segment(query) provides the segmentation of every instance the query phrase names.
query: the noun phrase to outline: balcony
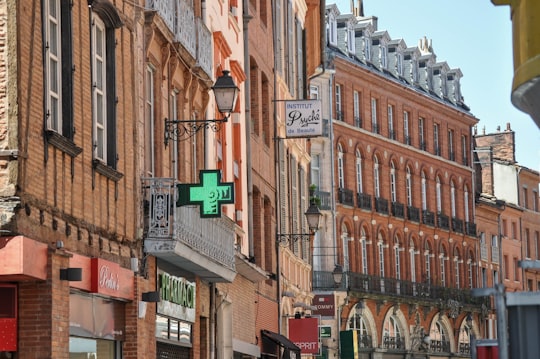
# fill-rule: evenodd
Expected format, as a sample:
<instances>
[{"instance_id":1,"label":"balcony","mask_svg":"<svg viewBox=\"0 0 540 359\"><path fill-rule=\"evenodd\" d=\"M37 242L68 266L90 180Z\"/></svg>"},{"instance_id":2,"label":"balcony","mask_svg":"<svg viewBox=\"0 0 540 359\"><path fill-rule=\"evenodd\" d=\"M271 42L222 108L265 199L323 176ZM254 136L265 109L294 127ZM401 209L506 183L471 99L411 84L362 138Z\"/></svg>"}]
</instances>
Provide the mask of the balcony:
<instances>
[{"instance_id":1,"label":"balcony","mask_svg":"<svg viewBox=\"0 0 540 359\"><path fill-rule=\"evenodd\" d=\"M420 212L419 208L408 206L407 209L407 219L411 221L419 223L420 221Z\"/></svg>"},{"instance_id":2,"label":"balcony","mask_svg":"<svg viewBox=\"0 0 540 359\"><path fill-rule=\"evenodd\" d=\"M313 271L313 290L345 290L359 295L364 297L368 294L378 297L381 295L388 297L408 298L416 301L423 300L435 303L445 302L449 299L458 301L463 305L481 306L483 304L489 305L489 297L472 297L470 289L462 289L452 288L445 286L438 286L423 282L414 282L392 278L376 276L354 272L346 272L341 283L337 286L333 279L332 272ZM347 282L348 288L344 287Z\"/></svg>"},{"instance_id":3,"label":"balcony","mask_svg":"<svg viewBox=\"0 0 540 359\"><path fill-rule=\"evenodd\" d=\"M383 214L387 214L389 213L388 206L389 201L386 199L380 197L376 197L375 200L375 208L376 212Z\"/></svg>"},{"instance_id":4,"label":"balcony","mask_svg":"<svg viewBox=\"0 0 540 359\"><path fill-rule=\"evenodd\" d=\"M394 217L403 218L404 218L404 211L405 213L404 206L405 208L404 204L396 202L392 202L391 205L392 214Z\"/></svg>"},{"instance_id":5,"label":"balcony","mask_svg":"<svg viewBox=\"0 0 540 359\"><path fill-rule=\"evenodd\" d=\"M338 191L338 199L339 203L350 206L354 206L354 198L353 191L348 189L342 188L341 187Z\"/></svg>"},{"instance_id":6,"label":"balcony","mask_svg":"<svg viewBox=\"0 0 540 359\"><path fill-rule=\"evenodd\" d=\"M405 339L399 336L391 336L385 335L383 338L383 345L382 345L384 349L400 350L404 350L405 348Z\"/></svg>"},{"instance_id":7,"label":"balcony","mask_svg":"<svg viewBox=\"0 0 540 359\"><path fill-rule=\"evenodd\" d=\"M450 226L450 221L449 216L445 215L441 213L438 213L437 216L437 221L438 227L442 229L449 230Z\"/></svg>"},{"instance_id":8,"label":"balcony","mask_svg":"<svg viewBox=\"0 0 540 359\"><path fill-rule=\"evenodd\" d=\"M144 199L144 219L145 223L144 244L147 253L185 270L196 274L204 280L215 282L232 282L236 274L234 248L234 222L227 217L201 219L198 208L189 206L175 207L176 189L176 182L169 178L150 178L143 179Z\"/></svg>"},{"instance_id":9,"label":"balcony","mask_svg":"<svg viewBox=\"0 0 540 359\"><path fill-rule=\"evenodd\" d=\"M363 193L358 193L357 196L357 204L358 208L359 208L371 211L372 209L372 199L371 195Z\"/></svg>"},{"instance_id":10,"label":"balcony","mask_svg":"<svg viewBox=\"0 0 540 359\"><path fill-rule=\"evenodd\" d=\"M330 210L332 207L331 197L331 193L329 192L319 191L315 191L314 195L320 200L319 208L322 210Z\"/></svg>"},{"instance_id":11,"label":"balcony","mask_svg":"<svg viewBox=\"0 0 540 359\"><path fill-rule=\"evenodd\" d=\"M435 340L431 340L430 345L430 349L432 352L439 353L450 353L450 342L448 341Z\"/></svg>"},{"instance_id":12,"label":"balcony","mask_svg":"<svg viewBox=\"0 0 540 359\"><path fill-rule=\"evenodd\" d=\"M452 220L452 230L457 233L463 233L464 229L464 224L463 220L453 217Z\"/></svg>"},{"instance_id":13,"label":"balcony","mask_svg":"<svg viewBox=\"0 0 540 359\"><path fill-rule=\"evenodd\" d=\"M475 237L477 236L476 224L472 222L465 222L465 231L467 235Z\"/></svg>"},{"instance_id":14,"label":"balcony","mask_svg":"<svg viewBox=\"0 0 540 359\"><path fill-rule=\"evenodd\" d=\"M195 18L192 2L187 0L172 0L168 1L156 0L146 0L146 7L159 15L174 37L174 41L180 45L181 53L187 53L189 56L197 61L196 66L200 67L209 78L212 78L212 35L210 31L200 18Z\"/></svg>"},{"instance_id":15,"label":"balcony","mask_svg":"<svg viewBox=\"0 0 540 359\"><path fill-rule=\"evenodd\" d=\"M422 215L422 223L433 227L435 226L435 213L428 210L423 210Z\"/></svg>"}]
</instances>

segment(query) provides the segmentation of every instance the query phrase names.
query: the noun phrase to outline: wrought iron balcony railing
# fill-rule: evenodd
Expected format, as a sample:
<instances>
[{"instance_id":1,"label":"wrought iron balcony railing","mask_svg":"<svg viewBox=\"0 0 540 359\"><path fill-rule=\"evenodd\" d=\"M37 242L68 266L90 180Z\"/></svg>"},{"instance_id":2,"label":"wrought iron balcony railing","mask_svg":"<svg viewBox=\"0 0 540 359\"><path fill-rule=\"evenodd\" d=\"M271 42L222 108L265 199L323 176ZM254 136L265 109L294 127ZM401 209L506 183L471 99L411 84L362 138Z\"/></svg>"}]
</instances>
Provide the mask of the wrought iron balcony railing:
<instances>
[{"instance_id":1,"label":"wrought iron balcony railing","mask_svg":"<svg viewBox=\"0 0 540 359\"><path fill-rule=\"evenodd\" d=\"M443 353L449 353L450 351L450 343L449 341L435 340L431 340L430 345L430 349L432 352Z\"/></svg>"},{"instance_id":2,"label":"wrought iron balcony railing","mask_svg":"<svg viewBox=\"0 0 540 359\"><path fill-rule=\"evenodd\" d=\"M320 199L319 208L322 210L329 210L332 208L331 197L331 193L329 192L319 191L315 191L314 196Z\"/></svg>"},{"instance_id":3,"label":"wrought iron balcony railing","mask_svg":"<svg viewBox=\"0 0 540 359\"><path fill-rule=\"evenodd\" d=\"M457 233L463 233L463 229L464 224L463 220L453 217L452 220L452 230Z\"/></svg>"},{"instance_id":4,"label":"wrought iron balcony railing","mask_svg":"<svg viewBox=\"0 0 540 359\"><path fill-rule=\"evenodd\" d=\"M182 206L184 207L175 207L176 191L176 180L169 178L144 178L143 182L144 220L145 226L144 230L145 248L147 252L197 272L203 277L220 278L229 279L234 276L235 266L234 241L234 222L227 217L217 218L201 218L198 207Z\"/></svg>"},{"instance_id":5,"label":"wrought iron balcony railing","mask_svg":"<svg viewBox=\"0 0 540 359\"><path fill-rule=\"evenodd\" d=\"M449 220L449 216L445 215L441 213L438 213L437 216L437 223L438 227L442 229L449 230L450 226Z\"/></svg>"},{"instance_id":6,"label":"wrought iron balcony railing","mask_svg":"<svg viewBox=\"0 0 540 359\"><path fill-rule=\"evenodd\" d=\"M388 200L380 197L376 197L375 200L375 210L379 213L384 214L388 214Z\"/></svg>"},{"instance_id":7,"label":"wrought iron balcony railing","mask_svg":"<svg viewBox=\"0 0 540 359\"><path fill-rule=\"evenodd\" d=\"M354 206L354 198L353 191L349 189L344 188L340 188L338 191L338 199L340 203L345 205Z\"/></svg>"},{"instance_id":8,"label":"wrought iron balcony railing","mask_svg":"<svg viewBox=\"0 0 540 359\"><path fill-rule=\"evenodd\" d=\"M399 336L389 336L385 335L383 338L383 347L384 349L403 350L405 349L405 339Z\"/></svg>"},{"instance_id":9,"label":"wrought iron balcony railing","mask_svg":"<svg viewBox=\"0 0 540 359\"><path fill-rule=\"evenodd\" d=\"M407 219L418 223L420 222L420 212L419 208L408 206L407 209Z\"/></svg>"},{"instance_id":10,"label":"wrought iron balcony railing","mask_svg":"<svg viewBox=\"0 0 540 359\"><path fill-rule=\"evenodd\" d=\"M472 222L465 222L465 231L467 235L475 237L477 236L476 224Z\"/></svg>"},{"instance_id":11,"label":"wrought iron balcony railing","mask_svg":"<svg viewBox=\"0 0 540 359\"><path fill-rule=\"evenodd\" d=\"M433 227L435 226L435 216L434 212L427 210L423 210L422 215L422 223Z\"/></svg>"},{"instance_id":12,"label":"wrought iron balcony railing","mask_svg":"<svg viewBox=\"0 0 540 359\"><path fill-rule=\"evenodd\" d=\"M397 202L392 202L391 205L392 215L399 218L404 218L405 211L404 208L404 204Z\"/></svg>"},{"instance_id":13,"label":"wrought iron balcony railing","mask_svg":"<svg viewBox=\"0 0 540 359\"><path fill-rule=\"evenodd\" d=\"M371 195L363 193L357 193L357 204L358 208L369 210L373 209L372 208L372 199Z\"/></svg>"},{"instance_id":14,"label":"wrought iron balcony railing","mask_svg":"<svg viewBox=\"0 0 540 359\"><path fill-rule=\"evenodd\" d=\"M489 301L489 297L472 297L470 289L460 289L434 285L428 282L414 282L393 278L376 276L354 272L345 272L341 283L337 284L334 282L334 278L331 271L313 271L313 290L341 290L360 294L385 295L391 297L411 298L429 301L438 302L442 299L445 303L448 299L454 300L466 305L479 306L483 304L490 306Z\"/></svg>"},{"instance_id":15,"label":"wrought iron balcony railing","mask_svg":"<svg viewBox=\"0 0 540 359\"><path fill-rule=\"evenodd\" d=\"M157 12L174 36L174 41L180 44L185 52L187 52L191 57L197 61L197 65L212 79L212 34L200 17L196 19L192 1L186 0L172 0L168 1L156 0L146 0L146 7Z\"/></svg>"}]
</instances>

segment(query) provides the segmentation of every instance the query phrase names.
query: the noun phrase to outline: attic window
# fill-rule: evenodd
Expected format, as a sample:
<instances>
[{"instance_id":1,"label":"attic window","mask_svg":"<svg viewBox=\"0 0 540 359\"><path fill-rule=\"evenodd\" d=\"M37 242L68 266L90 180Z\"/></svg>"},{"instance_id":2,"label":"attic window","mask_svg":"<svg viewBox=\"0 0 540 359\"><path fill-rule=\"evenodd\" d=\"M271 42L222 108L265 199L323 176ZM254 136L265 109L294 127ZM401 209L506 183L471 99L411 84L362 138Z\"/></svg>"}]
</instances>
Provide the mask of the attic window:
<instances>
[{"instance_id":1,"label":"attic window","mask_svg":"<svg viewBox=\"0 0 540 359\"><path fill-rule=\"evenodd\" d=\"M373 39L372 42L373 45L379 45L380 41L377 39Z\"/></svg>"},{"instance_id":2,"label":"attic window","mask_svg":"<svg viewBox=\"0 0 540 359\"><path fill-rule=\"evenodd\" d=\"M396 48L394 47L390 47L392 48L388 48L388 52L391 53L392 53L396 52Z\"/></svg>"},{"instance_id":3,"label":"attic window","mask_svg":"<svg viewBox=\"0 0 540 359\"><path fill-rule=\"evenodd\" d=\"M447 75L447 80L452 81L454 80L454 76L452 75Z\"/></svg>"},{"instance_id":4,"label":"attic window","mask_svg":"<svg viewBox=\"0 0 540 359\"><path fill-rule=\"evenodd\" d=\"M405 55L404 58L404 60L410 60L411 59L411 55Z\"/></svg>"},{"instance_id":5,"label":"attic window","mask_svg":"<svg viewBox=\"0 0 540 359\"><path fill-rule=\"evenodd\" d=\"M440 70L439 69L435 69L437 70L434 70L433 74L435 75L439 75L440 74Z\"/></svg>"},{"instance_id":6,"label":"attic window","mask_svg":"<svg viewBox=\"0 0 540 359\"><path fill-rule=\"evenodd\" d=\"M419 67L422 68L426 67L426 62L425 61L421 61L420 63L419 61Z\"/></svg>"}]
</instances>

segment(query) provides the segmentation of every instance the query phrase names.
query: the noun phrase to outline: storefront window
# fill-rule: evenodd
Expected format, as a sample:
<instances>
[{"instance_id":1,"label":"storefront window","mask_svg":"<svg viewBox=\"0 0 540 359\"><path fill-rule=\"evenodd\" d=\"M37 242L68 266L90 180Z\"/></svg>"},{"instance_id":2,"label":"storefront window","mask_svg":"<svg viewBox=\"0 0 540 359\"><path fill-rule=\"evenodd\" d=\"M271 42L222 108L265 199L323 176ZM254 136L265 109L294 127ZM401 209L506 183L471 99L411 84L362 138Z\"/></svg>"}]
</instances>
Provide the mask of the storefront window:
<instances>
[{"instance_id":1,"label":"storefront window","mask_svg":"<svg viewBox=\"0 0 540 359\"><path fill-rule=\"evenodd\" d=\"M156 337L159 338L180 342L184 344L191 344L192 340L192 323L187 322L168 318L157 314L156 323Z\"/></svg>"},{"instance_id":2,"label":"storefront window","mask_svg":"<svg viewBox=\"0 0 540 359\"><path fill-rule=\"evenodd\" d=\"M74 337L70 337L69 351L70 353L69 359L111 359L120 358L116 355L115 348L115 342L113 341L98 339L94 339Z\"/></svg>"}]
</instances>

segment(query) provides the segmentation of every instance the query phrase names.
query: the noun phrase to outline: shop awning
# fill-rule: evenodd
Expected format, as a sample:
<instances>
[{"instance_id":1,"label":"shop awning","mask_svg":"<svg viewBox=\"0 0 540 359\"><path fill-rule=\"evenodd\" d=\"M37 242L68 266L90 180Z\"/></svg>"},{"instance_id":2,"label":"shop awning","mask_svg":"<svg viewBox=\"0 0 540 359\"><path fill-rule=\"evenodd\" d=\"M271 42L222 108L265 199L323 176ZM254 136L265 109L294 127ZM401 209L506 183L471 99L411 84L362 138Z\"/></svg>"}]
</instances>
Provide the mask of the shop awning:
<instances>
[{"instance_id":1,"label":"shop awning","mask_svg":"<svg viewBox=\"0 0 540 359\"><path fill-rule=\"evenodd\" d=\"M291 341L283 335L266 330L262 330L262 334L277 344L288 350L300 353L301 349L297 346Z\"/></svg>"}]
</instances>

